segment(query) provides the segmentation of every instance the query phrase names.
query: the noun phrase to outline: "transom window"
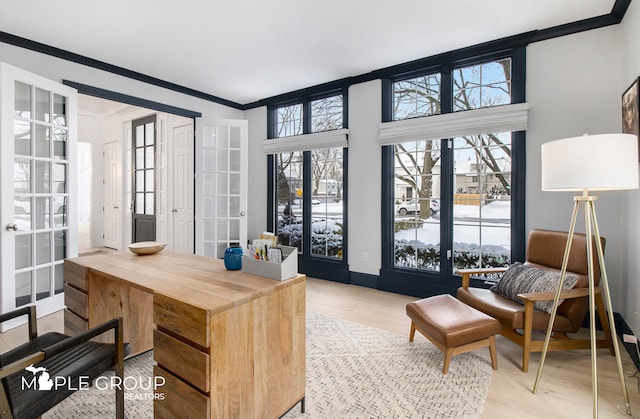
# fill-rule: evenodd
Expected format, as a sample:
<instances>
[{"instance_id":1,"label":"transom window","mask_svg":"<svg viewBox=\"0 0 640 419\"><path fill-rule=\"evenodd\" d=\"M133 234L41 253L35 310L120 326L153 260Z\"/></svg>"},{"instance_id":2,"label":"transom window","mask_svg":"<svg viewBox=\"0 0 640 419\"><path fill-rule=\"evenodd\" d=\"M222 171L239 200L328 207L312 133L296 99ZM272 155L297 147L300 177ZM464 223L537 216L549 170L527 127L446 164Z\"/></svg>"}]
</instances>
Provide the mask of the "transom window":
<instances>
[{"instance_id":1,"label":"transom window","mask_svg":"<svg viewBox=\"0 0 640 419\"><path fill-rule=\"evenodd\" d=\"M393 84L393 116L394 120L398 120L439 114L441 111L440 85L441 81L440 73L436 73L405 80L398 81Z\"/></svg>"},{"instance_id":2,"label":"transom window","mask_svg":"<svg viewBox=\"0 0 640 419\"><path fill-rule=\"evenodd\" d=\"M298 135L303 134L303 107L301 103L296 105L286 106L277 109L277 133L276 138Z\"/></svg>"},{"instance_id":3,"label":"transom window","mask_svg":"<svg viewBox=\"0 0 640 419\"><path fill-rule=\"evenodd\" d=\"M311 101L311 132L318 132L334 130L343 128L343 99L341 94L337 96L334 96Z\"/></svg>"},{"instance_id":4,"label":"transom window","mask_svg":"<svg viewBox=\"0 0 640 419\"><path fill-rule=\"evenodd\" d=\"M479 108L503 105L511 103L511 58L505 58L505 59L469 66L454 69L453 74L453 83L454 111L475 109Z\"/></svg>"}]
</instances>

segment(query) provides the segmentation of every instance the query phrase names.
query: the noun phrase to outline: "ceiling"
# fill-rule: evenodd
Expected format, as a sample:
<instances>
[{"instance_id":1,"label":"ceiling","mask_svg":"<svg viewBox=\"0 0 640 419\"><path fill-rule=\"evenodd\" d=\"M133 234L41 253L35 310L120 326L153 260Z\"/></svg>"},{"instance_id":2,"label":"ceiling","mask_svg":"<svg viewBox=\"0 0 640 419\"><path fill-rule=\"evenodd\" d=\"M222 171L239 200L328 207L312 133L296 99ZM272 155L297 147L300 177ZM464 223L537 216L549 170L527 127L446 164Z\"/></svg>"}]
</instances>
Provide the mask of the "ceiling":
<instances>
[{"instance_id":1,"label":"ceiling","mask_svg":"<svg viewBox=\"0 0 640 419\"><path fill-rule=\"evenodd\" d=\"M115 0L98 2L82 0L14 0L3 6L0 16L0 31L25 38L242 104L288 92L465 47L533 30L542 29L610 13L615 0L394 0L270 0Z\"/></svg>"}]
</instances>

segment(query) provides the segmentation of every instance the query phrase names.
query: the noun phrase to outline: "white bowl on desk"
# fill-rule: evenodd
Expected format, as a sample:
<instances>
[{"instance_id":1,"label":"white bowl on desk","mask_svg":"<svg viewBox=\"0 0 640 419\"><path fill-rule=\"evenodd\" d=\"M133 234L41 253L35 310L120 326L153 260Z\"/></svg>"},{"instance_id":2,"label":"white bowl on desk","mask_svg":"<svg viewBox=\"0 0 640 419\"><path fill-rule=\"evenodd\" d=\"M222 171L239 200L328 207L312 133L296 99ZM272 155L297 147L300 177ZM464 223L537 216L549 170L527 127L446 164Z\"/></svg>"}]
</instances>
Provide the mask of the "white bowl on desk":
<instances>
[{"instance_id":1,"label":"white bowl on desk","mask_svg":"<svg viewBox=\"0 0 640 419\"><path fill-rule=\"evenodd\" d=\"M131 243L128 247L130 251L138 255L149 255L157 253L161 251L166 247L166 243L154 241L148 241L144 242Z\"/></svg>"}]
</instances>

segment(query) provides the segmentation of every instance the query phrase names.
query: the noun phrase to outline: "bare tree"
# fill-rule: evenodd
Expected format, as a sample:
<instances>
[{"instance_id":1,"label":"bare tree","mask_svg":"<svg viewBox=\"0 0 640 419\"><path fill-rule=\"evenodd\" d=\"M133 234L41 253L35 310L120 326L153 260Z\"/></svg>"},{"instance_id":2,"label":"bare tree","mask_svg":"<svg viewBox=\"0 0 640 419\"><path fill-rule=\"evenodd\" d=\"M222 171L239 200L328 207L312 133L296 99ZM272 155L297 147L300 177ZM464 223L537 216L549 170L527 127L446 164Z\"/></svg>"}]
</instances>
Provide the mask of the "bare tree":
<instances>
[{"instance_id":1,"label":"bare tree","mask_svg":"<svg viewBox=\"0 0 640 419\"><path fill-rule=\"evenodd\" d=\"M494 68L486 69L481 65L455 69L453 79L454 87L454 111L472 109L509 103L511 95L511 63L508 58L492 64ZM428 140L415 142L416 150L408 150L404 144L396 144L396 177L412 187L420 201L420 218L428 218L431 213L430 206L433 184L433 169L440 158L439 141ZM433 74L394 83L394 114L397 120L431 115L440 113L440 76ZM481 134L462 137L476 154L476 161L483 163L477 165L478 171L481 165L487 170L496 175L505 191L510 194L510 179L504 175L499 159L493 153L499 149L510 161L511 157L510 144L505 144L496 134ZM486 82L487 77L483 77L482 71L492 71L492 78L490 82ZM502 75L496 76L500 71Z\"/></svg>"},{"instance_id":2,"label":"bare tree","mask_svg":"<svg viewBox=\"0 0 640 419\"><path fill-rule=\"evenodd\" d=\"M343 96L339 95L311 101L311 132L328 131L343 128ZM340 174L340 182L342 177L342 159L338 152L342 149L313 149L312 154L312 165L311 170L314 181L312 194L317 194L321 179L335 179L336 175ZM300 104L279 108L277 112L277 137L281 137L302 134L303 106ZM291 198L291 189L286 174L294 158L295 153L282 153L277 156L278 198L281 203Z\"/></svg>"},{"instance_id":3,"label":"bare tree","mask_svg":"<svg viewBox=\"0 0 640 419\"><path fill-rule=\"evenodd\" d=\"M398 167L396 170L396 177L406 183L416 191L420 206L420 218L429 218L431 214L430 199L432 195L433 185L433 179L432 177L433 169L440 158L440 149L437 141L428 140L416 143L424 148L416 148L408 151L403 144L396 144L396 159Z\"/></svg>"},{"instance_id":4,"label":"bare tree","mask_svg":"<svg viewBox=\"0 0 640 419\"><path fill-rule=\"evenodd\" d=\"M502 71L502 75L491 83L485 83L482 72L484 67L480 65L455 70L454 85L454 110L463 110L495 106L509 103L511 96L511 62L508 58L494 63ZM504 143L494 134L480 134L462 137L472 148L476 154L476 159L484 164L488 170L498 178L505 191L510 194L511 189L510 180L504 174L501 167L491 150L500 149L510 161L511 151L510 145Z\"/></svg>"}]
</instances>

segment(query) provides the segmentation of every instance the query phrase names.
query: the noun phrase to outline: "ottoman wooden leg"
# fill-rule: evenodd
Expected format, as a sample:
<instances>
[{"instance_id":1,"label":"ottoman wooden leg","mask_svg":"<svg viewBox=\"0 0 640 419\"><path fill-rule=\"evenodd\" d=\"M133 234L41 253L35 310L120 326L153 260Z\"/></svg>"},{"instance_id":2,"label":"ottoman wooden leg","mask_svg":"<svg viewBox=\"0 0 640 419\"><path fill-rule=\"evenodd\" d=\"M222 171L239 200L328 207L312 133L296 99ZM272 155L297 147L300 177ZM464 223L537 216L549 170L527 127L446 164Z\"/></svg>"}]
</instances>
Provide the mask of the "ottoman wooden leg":
<instances>
[{"instance_id":1,"label":"ottoman wooden leg","mask_svg":"<svg viewBox=\"0 0 640 419\"><path fill-rule=\"evenodd\" d=\"M409 342L413 342L414 340L415 333L416 329L415 324L412 320L411 324L409 340Z\"/></svg>"},{"instance_id":2,"label":"ottoman wooden leg","mask_svg":"<svg viewBox=\"0 0 640 419\"><path fill-rule=\"evenodd\" d=\"M443 367L443 374L447 374L452 356L454 351L454 348L447 348L445 352L444 362Z\"/></svg>"},{"instance_id":3,"label":"ottoman wooden leg","mask_svg":"<svg viewBox=\"0 0 640 419\"><path fill-rule=\"evenodd\" d=\"M495 340L495 336L490 336L489 339L489 343L491 362L493 370L497 370L498 369L497 362L496 345Z\"/></svg>"}]
</instances>

